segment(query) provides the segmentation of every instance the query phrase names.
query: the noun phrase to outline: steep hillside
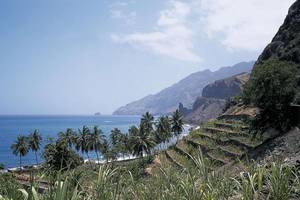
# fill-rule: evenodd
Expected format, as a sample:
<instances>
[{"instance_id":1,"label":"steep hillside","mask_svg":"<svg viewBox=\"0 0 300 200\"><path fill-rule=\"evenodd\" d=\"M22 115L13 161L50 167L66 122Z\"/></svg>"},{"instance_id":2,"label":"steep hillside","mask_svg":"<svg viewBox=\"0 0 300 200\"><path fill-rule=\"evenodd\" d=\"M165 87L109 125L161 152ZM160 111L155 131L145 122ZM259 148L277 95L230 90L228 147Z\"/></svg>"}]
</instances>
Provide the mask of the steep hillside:
<instances>
[{"instance_id":1,"label":"steep hillside","mask_svg":"<svg viewBox=\"0 0 300 200\"><path fill-rule=\"evenodd\" d=\"M162 114L169 113L175 110L180 102L186 106L190 107L198 96L201 96L203 88L208 84L217 80L232 76L233 75L244 72L249 72L252 68L254 62L242 62L230 67L224 67L218 70L213 72L209 70L199 71L201 72L194 73L187 77L170 87L165 89L158 93L154 95L150 95L139 100L128 104L116 110L113 114L118 115L129 115L142 114L148 111L154 114Z\"/></svg>"},{"instance_id":2,"label":"steep hillside","mask_svg":"<svg viewBox=\"0 0 300 200\"><path fill-rule=\"evenodd\" d=\"M224 107L227 99L236 95L240 93L244 85L249 79L250 73L243 73L228 78L216 81L208 85L203 89L202 96L197 98L193 105L192 109L183 108L182 105L179 109L184 116L186 122L194 124L198 124L208 120L213 119L217 117L221 114Z\"/></svg>"},{"instance_id":3,"label":"steep hillside","mask_svg":"<svg viewBox=\"0 0 300 200\"><path fill-rule=\"evenodd\" d=\"M270 44L268 45L260 56L257 62L258 63L271 58L275 58L280 60L291 61L296 63L300 63L300 1L296 1L290 8L287 16L284 22Z\"/></svg>"},{"instance_id":4,"label":"steep hillside","mask_svg":"<svg viewBox=\"0 0 300 200\"><path fill-rule=\"evenodd\" d=\"M300 145L299 141L300 137L300 133L299 126L300 122L299 117L297 126L288 131L279 131L269 127L254 137L253 133L254 129L250 128L249 121L243 119L250 119L260 113L257 108L240 104L230 108L226 113L216 119L203 124L179 141L173 146L158 155L158 159L161 161L159 167L164 169L170 165L173 173L179 169L191 171L201 165L207 160L212 163L204 174L209 174L209 171L213 170L212 175L220 174L220 176L225 176L231 174L235 176L235 182L239 181L241 187L243 192L251 191L251 195L236 195L227 199L300 199L299 190ZM285 22L276 35L272 42L264 51L257 62L259 64L264 61L273 58L300 64L300 45L299 41L300 37L300 0L297 0L290 10ZM207 98L224 98L227 93L223 94L218 92L217 88L213 88L213 85L221 88L230 85L223 80L208 87L203 92ZM292 110L299 115L300 111L299 106L290 106ZM278 82L280 80L271 76L265 76L267 80ZM275 92L266 84L262 84L266 89ZM270 170L267 176L262 175L266 170ZM153 173L160 173L160 171L154 168ZM283 188L288 188L285 193L281 193ZM190 111L181 107L186 114ZM199 155L205 159L196 159ZM294 182L298 184L292 189ZM296 179L291 175L296 173ZM288 180L289 175L294 180ZM268 190L268 186L275 184ZM272 89L278 90L279 86ZM217 187L212 187L214 192ZM287 173L289 168L293 170ZM254 67L259 67L262 65L257 65ZM275 167L279 163L280 167ZM202 152L199 152L199 146ZM198 99L199 103L202 98ZM278 115L282 114L277 112Z\"/></svg>"},{"instance_id":5,"label":"steep hillside","mask_svg":"<svg viewBox=\"0 0 300 200\"><path fill-rule=\"evenodd\" d=\"M195 162L191 157L197 158L199 155L199 149L201 149L204 157L211 163L210 170L219 170L223 168L229 168L233 166L237 167L237 164L243 159L250 155L254 157L255 153L270 141L278 136L278 132L271 130L267 132L260 138L253 138L248 132L250 127L241 120L218 119L204 124L200 129L194 130L187 136L185 136L182 140L178 141L176 145L159 154L159 160L161 161L158 167L173 166L174 170L187 168L192 171L195 167ZM154 173L159 173L159 169L156 172L154 168Z\"/></svg>"}]
</instances>

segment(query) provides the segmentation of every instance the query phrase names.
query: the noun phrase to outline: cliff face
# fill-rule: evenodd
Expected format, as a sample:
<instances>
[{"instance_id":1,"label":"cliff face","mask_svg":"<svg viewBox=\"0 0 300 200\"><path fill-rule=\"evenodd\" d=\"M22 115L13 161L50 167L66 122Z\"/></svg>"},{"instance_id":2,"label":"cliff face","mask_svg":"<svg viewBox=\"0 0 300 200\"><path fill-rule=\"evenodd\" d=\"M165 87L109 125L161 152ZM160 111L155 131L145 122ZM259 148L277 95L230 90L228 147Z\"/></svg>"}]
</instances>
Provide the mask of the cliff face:
<instances>
[{"instance_id":1,"label":"cliff face","mask_svg":"<svg viewBox=\"0 0 300 200\"><path fill-rule=\"evenodd\" d=\"M226 101L227 100L222 99L218 99L202 97L198 97L193 106L193 108L184 114L184 121L191 124L199 124L208 120L213 119L220 115L225 105ZM180 112L182 111L179 108Z\"/></svg>"},{"instance_id":2,"label":"cliff face","mask_svg":"<svg viewBox=\"0 0 300 200\"><path fill-rule=\"evenodd\" d=\"M300 1L298 0L290 7L289 12L284 22L270 44L268 45L258 59L257 62L258 63L271 58L288 61L292 61L296 63L300 63Z\"/></svg>"},{"instance_id":3,"label":"cliff face","mask_svg":"<svg viewBox=\"0 0 300 200\"><path fill-rule=\"evenodd\" d=\"M244 85L249 79L251 73L243 73L228 78L216 81L208 85L204 88L202 93L202 97L198 97L194 103L192 109L187 109L182 106L183 105L179 106L179 110L184 116L184 120L189 123L193 124L197 124L213 119L217 117L221 114L224 107L227 99L234 96L239 94L241 92Z\"/></svg>"},{"instance_id":4,"label":"cliff face","mask_svg":"<svg viewBox=\"0 0 300 200\"><path fill-rule=\"evenodd\" d=\"M150 95L134 102L128 104L118 109L113 113L116 115L138 115L143 114L148 111L154 114L165 114L170 113L176 110L180 102L187 107L191 107L191 106L198 96L201 96L203 88L208 84L217 80L221 79L240 73L244 72L248 72L252 69L254 62L242 62L230 67L223 67L218 70L213 72L209 70L206 70L194 73L168 88L165 89L158 93L154 95Z\"/></svg>"},{"instance_id":5,"label":"cliff face","mask_svg":"<svg viewBox=\"0 0 300 200\"><path fill-rule=\"evenodd\" d=\"M208 98L227 99L239 93L242 89L242 87L249 79L250 74L248 73L242 73L242 74L225 79L220 80L216 81L215 82L208 85L203 89L202 96Z\"/></svg>"}]
</instances>

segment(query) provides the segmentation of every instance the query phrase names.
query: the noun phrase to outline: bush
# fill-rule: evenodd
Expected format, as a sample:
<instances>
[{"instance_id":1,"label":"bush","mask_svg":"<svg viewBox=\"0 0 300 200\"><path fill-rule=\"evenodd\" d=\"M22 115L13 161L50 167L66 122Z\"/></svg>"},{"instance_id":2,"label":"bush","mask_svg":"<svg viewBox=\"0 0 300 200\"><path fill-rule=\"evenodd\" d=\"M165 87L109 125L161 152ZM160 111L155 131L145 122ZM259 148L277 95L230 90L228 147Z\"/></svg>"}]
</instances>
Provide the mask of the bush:
<instances>
[{"instance_id":1,"label":"bush","mask_svg":"<svg viewBox=\"0 0 300 200\"><path fill-rule=\"evenodd\" d=\"M262 130L271 127L275 128L281 131L286 131L290 126L291 118L289 110L289 106L293 101L295 96L296 90L296 75L298 70L296 64L294 63L276 60L267 60L260 64L259 64L254 68L249 81L245 86L242 97L244 104L252 104L260 109L259 115L255 118L253 122L253 126Z\"/></svg>"}]
</instances>

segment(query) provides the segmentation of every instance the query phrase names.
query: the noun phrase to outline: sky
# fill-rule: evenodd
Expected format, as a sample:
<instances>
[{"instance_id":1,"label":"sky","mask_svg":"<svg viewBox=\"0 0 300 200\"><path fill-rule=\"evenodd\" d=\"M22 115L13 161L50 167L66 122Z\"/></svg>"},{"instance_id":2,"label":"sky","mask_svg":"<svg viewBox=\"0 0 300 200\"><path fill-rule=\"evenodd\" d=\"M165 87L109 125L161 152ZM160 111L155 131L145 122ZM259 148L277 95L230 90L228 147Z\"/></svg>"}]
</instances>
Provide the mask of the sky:
<instances>
[{"instance_id":1,"label":"sky","mask_svg":"<svg viewBox=\"0 0 300 200\"><path fill-rule=\"evenodd\" d=\"M16 0L0 0L0 114L91 114L98 112L105 114L110 114L119 107L147 95L156 93L194 72L206 69L215 70L223 66L229 66L242 61L255 60L273 37L282 23L290 6L296 0L125 0L28 0L24 1Z\"/></svg>"}]
</instances>

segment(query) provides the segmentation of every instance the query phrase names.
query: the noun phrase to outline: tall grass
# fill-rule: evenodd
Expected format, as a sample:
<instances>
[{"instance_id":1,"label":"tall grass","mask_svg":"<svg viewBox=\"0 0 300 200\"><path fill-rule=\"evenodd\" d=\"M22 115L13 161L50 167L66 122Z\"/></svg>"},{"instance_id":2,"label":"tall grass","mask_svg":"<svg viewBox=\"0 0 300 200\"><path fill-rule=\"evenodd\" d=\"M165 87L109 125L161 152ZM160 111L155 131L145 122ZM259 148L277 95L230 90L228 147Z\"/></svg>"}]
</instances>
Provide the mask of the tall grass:
<instances>
[{"instance_id":1,"label":"tall grass","mask_svg":"<svg viewBox=\"0 0 300 200\"><path fill-rule=\"evenodd\" d=\"M65 176L58 175L55 182L50 189L39 193L34 185L27 190L21 189L19 185L13 186L8 183L0 182L0 200L128 200L175 200L179 199L188 200L218 200L239 199L250 200L267 199L282 200L294 198L295 199L299 198L300 185L299 172L293 168L275 162L268 165L264 165L250 164L247 170L236 177L231 177L222 172L215 172L211 170L212 163L204 157L200 151L198 157L192 157L196 167L192 170L188 168L181 170L174 170L174 167L168 166L158 169L154 175L136 179L130 171L126 171L120 167L102 166L95 172L88 172L93 179L89 178L85 181L85 173L78 175L72 171ZM74 181L73 175L81 181ZM3 185L8 187L3 190Z\"/></svg>"}]
</instances>

